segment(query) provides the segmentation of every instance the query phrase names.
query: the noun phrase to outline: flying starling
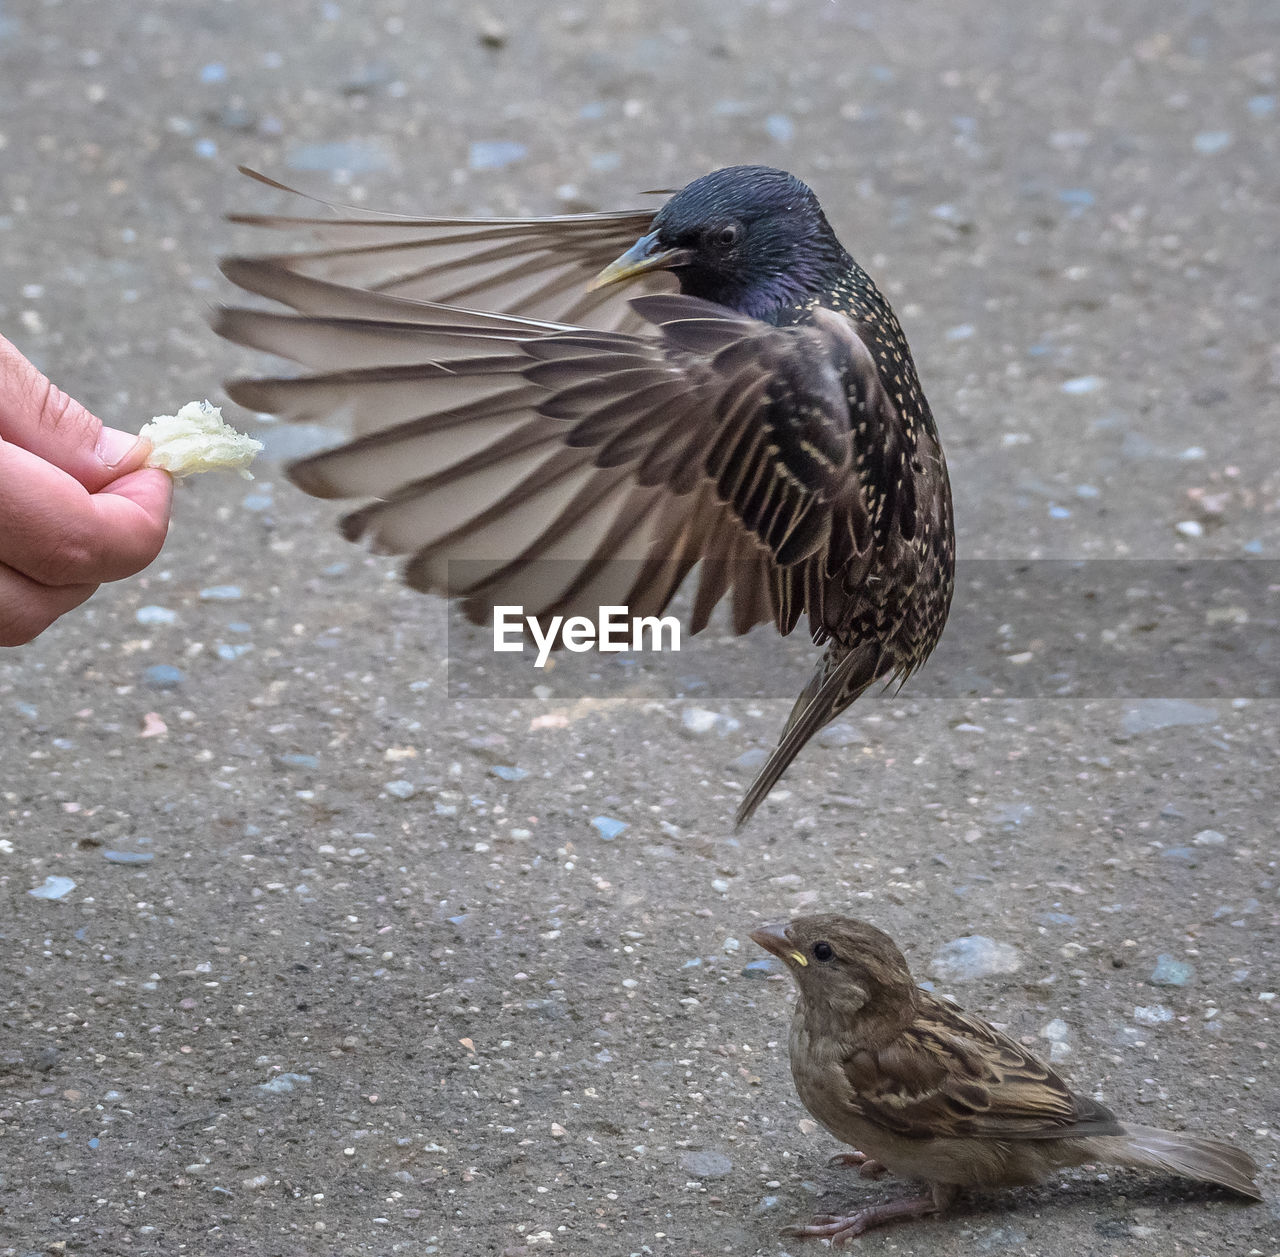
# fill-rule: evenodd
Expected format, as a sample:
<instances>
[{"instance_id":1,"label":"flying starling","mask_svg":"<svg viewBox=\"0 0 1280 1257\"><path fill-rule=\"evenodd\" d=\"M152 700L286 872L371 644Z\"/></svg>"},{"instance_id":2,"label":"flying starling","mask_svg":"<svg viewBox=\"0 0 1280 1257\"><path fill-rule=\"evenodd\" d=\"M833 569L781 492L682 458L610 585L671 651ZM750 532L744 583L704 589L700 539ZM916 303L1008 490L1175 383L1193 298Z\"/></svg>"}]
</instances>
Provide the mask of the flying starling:
<instances>
[{"instance_id":1,"label":"flying starling","mask_svg":"<svg viewBox=\"0 0 1280 1257\"><path fill-rule=\"evenodd\" d=\"M925 662L943 630L953 589L954 547L951 496L943 452L900 325L883 295L837 240L812 190L789 173L745 165L709 173L675 194L661 209L529 218L301 218L235 214L233 221L280 229L309 229L320 243L313 251L226 259L221 269L239 287L290 307L293 314L225 307L214 318L221 336L302 364L310 375L232 381L226 390L237 403L296 421L348 421L354 439L289 467L292 482L317 497L368 499L342 521L345 536L409 557L404 578L414 588L458 598L472 622L487 623L495 605L522 605L528 615L595 615L601 605L624 605L635 616L659 614L699 563L690 630L697 633L727 594L735 633L771 621L785 636L803 615L823 657L736 815L742 825L810 737L876 682L901 682Z\"/></svg>"}]
</instances>

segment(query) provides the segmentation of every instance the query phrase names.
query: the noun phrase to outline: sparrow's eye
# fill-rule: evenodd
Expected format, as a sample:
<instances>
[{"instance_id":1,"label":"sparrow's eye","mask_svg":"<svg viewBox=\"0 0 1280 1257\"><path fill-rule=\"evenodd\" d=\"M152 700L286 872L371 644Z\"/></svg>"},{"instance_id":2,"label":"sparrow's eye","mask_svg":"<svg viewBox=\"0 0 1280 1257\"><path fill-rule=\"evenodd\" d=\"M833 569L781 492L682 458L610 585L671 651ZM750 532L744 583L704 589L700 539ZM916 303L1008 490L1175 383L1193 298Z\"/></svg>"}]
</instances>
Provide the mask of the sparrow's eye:
<instances>
[{"instance_id":1,"label":"sparrow's eye","mask_svg":"<svg viewBox=\"0 0 1280 1257\"><path fill-rule=\"evenodd\" d=\"M812 948L812 953L815 959L821 962L830 961L835 955L833 948L826 941L819 941L814 944Z\"/></svg>"},{"instance_id":2,"label":"sparrow's eye","mask_svg":"<svg viewBox=\"0 0 1280 1257\"><path fill-rule=\"evenodd\" d=\"M738 243L742 234L742 227L736 223L728 223L719 228L714 235L714 241L717 246L723 249L731 248Z\"/></svg>"}]
</instances>

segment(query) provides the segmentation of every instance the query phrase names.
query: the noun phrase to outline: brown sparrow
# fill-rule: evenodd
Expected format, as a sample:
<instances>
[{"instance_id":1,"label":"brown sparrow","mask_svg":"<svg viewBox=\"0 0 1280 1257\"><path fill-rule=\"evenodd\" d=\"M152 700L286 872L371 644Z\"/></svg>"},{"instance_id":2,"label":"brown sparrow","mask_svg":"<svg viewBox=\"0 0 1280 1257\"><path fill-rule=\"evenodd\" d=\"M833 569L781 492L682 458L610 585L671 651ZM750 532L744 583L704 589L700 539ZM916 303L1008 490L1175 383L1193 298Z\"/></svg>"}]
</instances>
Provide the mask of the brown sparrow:
<instances>
[{"instance_id":1,"label":"brown sparrow","mask_svg":"<svg viewBox=\"0 0 1280 1257\"><path fill-rule=\"evenodd\" d=\"M988 1023L916 987L901 951L886 934L866 922L826 913L752 930L751 939L784 961L799 990L790 1035L791 1070L800 1099L811 1114L836 1138L860 1150L837 1159L874 1178L886 1172L928 1183L930 1193L865 1208L847 1216L823 1216L785 1233L843 1240L887 1222L942 1211L962 1187L992 1188L1035 1184L1059 1168L1098 1163L1153 1169L1223 1186L1253 1200L1261 1200L1250 1156L1221 1141L1125 1123L1098 1102L1074 1093L1054 1071Z\"/></svg>"}]
</instances>

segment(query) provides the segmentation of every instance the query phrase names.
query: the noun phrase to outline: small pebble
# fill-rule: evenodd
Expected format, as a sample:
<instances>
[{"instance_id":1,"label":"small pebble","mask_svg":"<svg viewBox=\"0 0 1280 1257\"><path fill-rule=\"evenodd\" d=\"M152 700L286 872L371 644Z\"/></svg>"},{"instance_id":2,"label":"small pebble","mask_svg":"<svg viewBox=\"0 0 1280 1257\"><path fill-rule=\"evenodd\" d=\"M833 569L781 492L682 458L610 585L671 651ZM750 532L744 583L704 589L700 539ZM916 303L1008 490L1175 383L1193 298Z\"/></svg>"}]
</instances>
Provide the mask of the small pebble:
<instances>
[{"instance_id":1,"label":"small pebble","mask_svg":"<svg viewBox=\"0 0 1280 1257\"><path fill-rule=\"evenodd\" d=\"M297 171L335 172L340 170L352 175L367 174L390 169L394 164L391 154L380 142L343 141L335 142L297 145L289 149L285 156L285 164L289 169Z\"/></svg>"},{"instance_id":2,"label":"small pebble","mask_svg":"<svg viewBox=\"0 0 1280 1257\"><path fill-rule=\"evenodd\" d=\"M286 753L274 757L275 763L281 767L296 767L314 770L319 768L319 759L314 755L302 753Z\"/></svg>"},{"instance_id":3,"label":"small pebble","mask_svg":"<svg viewBox=\"0 0 1280 1257\"><path fill-rule=\"evenodd\" d=\"M138 624L145 626L164 626L173 625L177 620L177 613L172 609L156 605L147 605L139 608L135 613L135 619Z\"/></svg>"},{"instance_id":4,"label":"small pebble","mask_svg":"<svg viewBox=\"0 0 1280 1257\"><path fill-rule=\"evenodd\" d=\"M719 1178L727 1175L733 1170L733 1163L729 1157L717 1151L706 1150L686 1152L681 1159L681 1167L690 1176L700 1178Z\"/></svg>"},{"instance_id":5,"label":"small pebble","mask_svg":"<svg viewBox=\"0 0 1280 1257\"><path fill-rule=\"evenodd\" d=\"M868 739L861 729L847 722L836 722L825 727L817 735L815 740L820 746L828 748L842 748L850 745L867 743Z\"/></svg>"},{"instance_id":6,"label":"small pebble","mask_svg":"<svg viewBox=\"0 0 1280 1257\"><path fill-rule=\"evenodd\" d=\"M266 1082L259 1084L257 1089L272 1094L282 1094L294 1091L297 1084L311 1082L311 1075L288 1072L277 1075Z\"/></svg>"},{"instance_id":7,"label":"small pebble","mask_svg":"<svg viewBox=\"0 0 1280 1257\"><path fill-rule=\"evenodd\" d=\"M413 783L403 779L398 779L384 784L383 788L386 793L403 800L407 800L416 794L416 788Z\"/></svg>"},{"instance_id":8,"label":"small pebble","mask_svg":"<svg viewBox=\"0 0 1280 1257\"><path fill-rule=\"evenodd\" d=\"M930 971L937 980L947 982L972 980L992 975L1018 972L1023 962L1016 948L1009 944L996 941L984 936L965 936L945 944L936 951L932 959Z\"/></svg>"},{"instance_id":9,"label":"small pebble","mask_svg":"<svg viewBox=\"0 0 1280 1257\"><path fill-rule=\"evenodd\" d=\"M1155 731L1171 727L1212 723L1218 719L1216 710L1179 699L1152 698L1143 700L1127 709L1122 720L1122 729L1125 734L1133 735Z\"/></svg>"},{"instance_id":10,"label":"small pebble","mask_svg":"<svg viewBox=\"0 0 1280 1257\"><path fill-rule=\"evenodd\" d=\"M1015 1226L1001 1226L991 1228L977 1240L976 1246L979 1251L987 1252L1010 1248L1024 1249L1030 1238L1026 1232Z\"/></svg>"},{"instance_id":11,"label":"small pebble","mask_svg":"<svg viewBox=\"0 0 1280 1257\"><path fill-rule=\"evenodd\" d=\"M114 864L142 864L151 862L154 858L154 853L147 852L127 851L104 849L102 853L104 859Z\"/></svg>"},{"instance_id":12,"label":"small pebble","mask_svg":"<svg viewBox=\"0 0 1280 1257\"><path fill-rule=\"evenodd\" d=\"M176 688L184 683L186 678L184 673L176 667L164 664L149 666L143 673L144 684L153 689L162 690L170 690Z\"/></svg>"},{"instance_id":13,"label":"small pebble","mask_svg":"<svg viewBox=\"0 0 1280 1257\"><path fill-rule=\"evenodd\" d=\"M1205 829L1196 833L1193 838L1193 843L1198 846L1217 846L1224 845L1226 841L1225 836L1217 830Z\"/></svg>"},{"instance_id":14,"label":"small pebble","mask_svg":"<svg viewBox=\"0 0 1280 1257\"><path fill-rule=\"evenodd\" d=\"M1160 954L1157 959L1149 980L1154 986L1179 987L1187 985L1195 979L1196 973L1194 966L1187 962L1181 961L1168 954Z\"/></svg>"},{"instance_id":15,"label":"small pebble","mask_svg":"<svg viewBox=\"0 0 1280 1257\"><path fill-rule=\"evenodd\" d=\"M512 782L520 781L529 775L527 770L518 767L506 765L493 765L489 770L491 774L505 781Z\"/></svg>"},{"instance_id":16,"label":"small pebble","mask_svg":"<svg viewBox=\"0 0 1280 1257\"><path fill-rule=\"evenodd\" d=\"M59 899L63 897L75 888L76 884L71 878L63 876L49 875L41 885L28 891L29 896L44 899Z\"/></svg>"},{"instance_id":17,"label":"small pebble","mask_svg":"<svg viewBox=\"0 0 1280 1257\"><path fill-rule=\"evenodd\" d=\"M478 23L478 34L481 44L491 49L499 49L507 44L509 37L509 31L506 25L495 17L481 14Z\"/></svg>"},{"instance_id":18,"label":"small pebble","mask_svg":"<svg viewBox=\"0 0 1280 1257\"><path fill-rule=\"evenodd\" d=\"M1082 395L1096 391L1102 386L1103 381L1100 377L1090 375L1069 379L1063 382L1060 387L1061 391L1069 395Z\"/></svg>"},{"instance_id":19,"label":"small pebble","mask_svg":"<svg viewBox=\"0 0 1280 1257\"><path fill-rule=\"evenodd\" d=\"M775 113L767 116L764 121L765 129L770 138L776 142L784 144L788 143L794 138L795 126L791 118L784 114Z\"/></svg>"},{"instance_id":20,"label":"small pebble","mask_svg":"<svg viewBox=\"0 0 1280 1257\"><path fill-rule=\"evenodd\" d=\"M1069 1035L1069 1028L1066 1022L1059 1018L1055 1018L1045 1025L1040 1032L1040 1036L1055 1043L1066 1040Z\"/></svg>"},{"instance_id":21,"label":"small pebble","mask_svg":"<svg viewBox=\"0 0 1280 1257\"><path fill-rule=\"evenodd\" d=\"M235 601L241 599L243 595L241 587L234 585L220 585L203 588L199 593L200 599L204 601Z\"/></svg>"},{"instance_id":22,"label":"small pebble","mask_svg":"<svg viewBox=\"0 0 1280 1257\"><path fill-rule=\"evenodd\" d=\"M784 963L775 957L771 956L752 961L741 969L741 976L750 979L765 979L776 973L783 973L785 969Z\"/></svg>"},{"instance_id":23,"label":"small pebble","mask_svg":"<svg viewBox=\"0 0 1280 1257\"><path fill-rule=\"evenodd\" d=\"M730 762L729 769L744 772L756 773L768 759L769 753L765 748L755 747L747 750Z\"/></svg>"},{"instance_id":24,"label":"small pebble","mask_svg":"<svg viewBox=\"0 0 1280 1257\"><path fill-rule=\"evenodd\" d=\"M591 819L590 823L605 841L610 841L616 838L629 827L628 823L607 816L601 815Z\"/></svg>"},{"instance_id":25,"label":"small pebble","mask_svg":"<svg viewBox=\"0 0 1280 1257\"><path fill-rule=\"evenodd\" d=\"M1189 538L1198 538L1203 536L1204 532L1203 525L1194 520L1179 521L1175 526L1176 530L1180 534Z\"/></svg>"},{"instance_id":26,"label":"small pebble","mask_svg":"<svg viewBox=\"0 0 1280 1257\"><path fill-rule=\"evenodd\" d=\"M734 718L702 708L688 707L681 712L681 721L684 731L693 736L700 736L713 732L722 737L737 731L740 727L740 722Z\"/></svg>"},{"instance_id":27,"label":"small pebble","mask_svg":"<svg viewBox=\"0 0 1280 1257\"><path fill-rule=\"evenodd\" d=\"M1192 144L1196 152L1205 155L1213 155L1224 151L1232 145L1234 138L1232 132L1227 130L1202 131L1193 138Z\"/></svg>"},{"instance_id":28,"label":"small pebble","mask_svg":"<svg viewBox=\"0 0 1280 1257\"><path fill-rule=\"evenodd\" d=\"M1173 1011L1162 1005L1157 1004L1150 1006L1135 1006L1133 1013L1134 1020L1144 1025L1156 1025L1172 1021L1174 1017Z\"/></svg>"},{"instance_id":29,"label":"small pebble","mask_svg":"<svg viewBox=\"0 0 1280 1257\"><path fill-rule=\"evenodd\" d=\"M503 169L524 159L528 151L524 144L512 141L478 141L471 143L468 153L468 166L474 171L487 171Z\"/></svg>"}]
</instances>

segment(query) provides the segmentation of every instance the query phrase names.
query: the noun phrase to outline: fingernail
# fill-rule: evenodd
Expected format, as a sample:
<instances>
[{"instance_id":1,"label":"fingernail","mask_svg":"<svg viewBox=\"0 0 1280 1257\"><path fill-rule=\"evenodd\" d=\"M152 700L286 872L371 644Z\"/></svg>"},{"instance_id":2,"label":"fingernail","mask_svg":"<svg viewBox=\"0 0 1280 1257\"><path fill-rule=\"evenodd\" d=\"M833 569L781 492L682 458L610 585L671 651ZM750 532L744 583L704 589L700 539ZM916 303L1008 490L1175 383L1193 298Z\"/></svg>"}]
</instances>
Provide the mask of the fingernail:
<instances>
[{"instance_id":1,"label":"fingernail","mask_svg":"<svg viewBox=\"0 0 1280 1257\"><path fill-rule=\"evenodd\" d=\"M131 458L145 442L137 435L109 427L103 425L96 446L96 454L108 469L114 469Z\"/></svg>"}]
</instances>

